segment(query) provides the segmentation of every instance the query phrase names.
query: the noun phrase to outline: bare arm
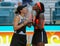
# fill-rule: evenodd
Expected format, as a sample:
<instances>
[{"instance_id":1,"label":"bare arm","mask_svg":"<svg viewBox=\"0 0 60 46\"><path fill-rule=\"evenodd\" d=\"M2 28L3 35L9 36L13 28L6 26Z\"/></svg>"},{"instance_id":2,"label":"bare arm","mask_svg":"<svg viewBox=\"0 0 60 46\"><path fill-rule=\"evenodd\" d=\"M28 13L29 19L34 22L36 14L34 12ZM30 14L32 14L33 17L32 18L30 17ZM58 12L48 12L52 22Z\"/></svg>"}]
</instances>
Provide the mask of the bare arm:
<instances>
[{"instance_id":1,"label":"bare arm","mask_svg":"<svg viewBox=\"0 0 60 46\"><path fill-rule=\"evenodd\" d=\"M18 24L20 20L20 17L19 16L15 16L14 21L14 30L18 30L19 29L28 23L27 22L26 20L24 23L23 23L19 25Z\"/></svg>"},{"instance_id":2,"label":"bare arm","mask_svg":"<svg viewBox=\"0 0 60 46\"><path fill-rule=\"evenodd\" d=\"M41 29L43 25L44 27L45 17L44 19L44 14L42 14L38 17L40 17L40 27Z\"/></svg>"}]
</instances>

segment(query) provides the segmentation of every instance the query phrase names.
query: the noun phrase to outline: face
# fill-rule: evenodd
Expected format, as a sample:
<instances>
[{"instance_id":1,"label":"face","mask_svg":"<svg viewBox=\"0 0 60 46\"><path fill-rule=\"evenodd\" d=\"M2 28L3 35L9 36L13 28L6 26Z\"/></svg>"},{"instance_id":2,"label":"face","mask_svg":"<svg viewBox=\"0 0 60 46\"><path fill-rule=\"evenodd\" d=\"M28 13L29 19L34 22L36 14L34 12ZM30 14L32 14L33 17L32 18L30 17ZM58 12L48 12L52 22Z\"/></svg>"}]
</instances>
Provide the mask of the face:
<instances>
[{"instance_id":1,"label":"face","mask_svg":"<svg viewBox=\"0 0 60 46\"><path fill-rule=\"evenodd\" d=\"M22 9L22 13L25 14L29 13L28 12L28 11L27 7L26 7Z\"/></svg>"},{"instance_id":2,"label":"face","mask_svg":"<svg viewBox=\"0 0 60 46\"><path fill-rule=\"evenodd\" d=\"M33 10L37 10L38 8L37 4L36 3L33 7Z\"/></svg>"}]
</instances>

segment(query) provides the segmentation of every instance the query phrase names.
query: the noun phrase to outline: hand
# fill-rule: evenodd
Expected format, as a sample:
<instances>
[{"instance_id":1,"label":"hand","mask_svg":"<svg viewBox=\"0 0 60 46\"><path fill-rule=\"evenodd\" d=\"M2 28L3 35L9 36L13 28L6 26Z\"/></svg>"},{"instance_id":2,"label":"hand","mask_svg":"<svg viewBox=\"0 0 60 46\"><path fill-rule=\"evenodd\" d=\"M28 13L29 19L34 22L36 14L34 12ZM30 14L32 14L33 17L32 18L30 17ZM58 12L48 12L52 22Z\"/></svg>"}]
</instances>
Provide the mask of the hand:
<instances>
[{"instance_id":1,"label":"hand","mask_svg":"<svg viewBox=\"0 0 60 46\"><path fill-rule=\"evenodd\" d=\"M27 21L28 20L24 21L24 25L25 25L29 22Z\"/></svg>"},{"instance_id":2,"label":"hand","mask_svg":"<svg viewBox=\"0 0 60 46\"><path fill-rule=\"evenodd\" d=\"M32 15L30 15L25 19L29 22L32 22Z\"/></svg>"}]
</instances>

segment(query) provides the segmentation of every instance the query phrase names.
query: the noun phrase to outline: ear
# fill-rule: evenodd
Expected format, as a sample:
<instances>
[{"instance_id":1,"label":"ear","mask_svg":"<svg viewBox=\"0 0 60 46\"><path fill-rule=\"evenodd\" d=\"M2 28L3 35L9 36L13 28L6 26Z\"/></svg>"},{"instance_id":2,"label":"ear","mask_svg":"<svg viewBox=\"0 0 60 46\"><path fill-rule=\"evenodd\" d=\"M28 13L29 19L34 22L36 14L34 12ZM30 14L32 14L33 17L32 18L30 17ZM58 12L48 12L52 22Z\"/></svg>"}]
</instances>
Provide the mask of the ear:
<instances>
[{"instance_id":1,"label":"ear","mask_svg":"<svg viewBox=\"0 0 60 46\"><path fill-rule=\"evenodd\" d=\"M22 12L22 10L19 11Z\"/></svg>"}]
</instances>

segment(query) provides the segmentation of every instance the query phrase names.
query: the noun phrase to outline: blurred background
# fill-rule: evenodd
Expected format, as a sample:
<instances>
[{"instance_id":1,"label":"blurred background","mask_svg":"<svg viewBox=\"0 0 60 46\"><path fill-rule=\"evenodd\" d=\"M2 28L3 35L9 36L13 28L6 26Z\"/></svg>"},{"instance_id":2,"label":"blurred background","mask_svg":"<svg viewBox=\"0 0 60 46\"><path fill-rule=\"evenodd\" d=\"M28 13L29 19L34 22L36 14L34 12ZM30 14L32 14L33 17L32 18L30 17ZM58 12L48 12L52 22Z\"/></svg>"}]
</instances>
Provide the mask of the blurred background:
<instances>
[{"instance_id":1,"label":"blurred background","mask_svg":"<svg viewBox=\"0 0 60 46\"><path fill-rule=\"evenodd\" d=\"M45 45L48 46L53 46L49 44L54 44L54 45L55 46L55 44L59 44L60 44L60 0L0 0L0 46L9 46L9 45L11 41L12 36L14 32L13 23L14 18L15 14L14 12L16 11L17 6L22 5L27 5L25 4L29 5L27 6L30 12L31 12L32 9L31 9L33 5L37 2L42 2L44 4L45 8L45 14L44 12L45 20L45 25L46 23L45 27L44 27L47 34L48 42L49 45ZM34 30L34 28L32 25L31 28L27 27L26 26L27 36L27 42L28 46L31 46L31 42ZM3 26L2 27L2 25L3 25ZM8 25L8 26L7 27L7 25ZM11 26L10 27L10 25L11 25ZM58 46L59 45L57 45L57 46Z\"/></svg>"},{"instance_id":2,"label":"blurred background","mask_svg":"<svg viewBox=\"0 0 60 46\"><path fill-rule=\"evenodd\" d=\"M17 6L23 4L21 5L29 4L29 6L32 7L34 3L38 2L42 2L44 4L45 8L45 14L44 12L45 17L45 21L47 21L44 23L49 25L52 24L60 24L60 0L0 0L0 25L13 25L13 21L15 14L14 13L16 9ZM28 6L27 5L27 7L28 7ZM30 8L30 9L31 9L32 8Z\"/></svg>"}]
</instances>

